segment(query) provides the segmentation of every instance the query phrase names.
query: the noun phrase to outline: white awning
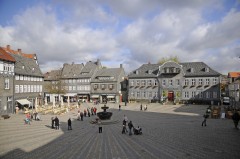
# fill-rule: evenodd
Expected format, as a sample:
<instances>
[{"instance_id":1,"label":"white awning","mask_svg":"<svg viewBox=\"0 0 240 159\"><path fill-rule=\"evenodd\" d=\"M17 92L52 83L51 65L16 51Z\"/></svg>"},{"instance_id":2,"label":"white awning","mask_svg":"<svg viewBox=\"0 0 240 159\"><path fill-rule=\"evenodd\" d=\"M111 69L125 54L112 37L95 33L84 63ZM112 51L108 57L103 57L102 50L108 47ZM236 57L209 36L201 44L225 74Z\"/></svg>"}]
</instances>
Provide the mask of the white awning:
<instances>
[{"instance_id":1,"label":"white awning","mask_svg":"<svg viewBox=\"0 0 240 159\"><path fill-rule=\"evenodd\" d=\"M26 99L20 99L15 101L19 102L21 105L31 104L31 102Z\"/></svg>"},{"instance_id":2,"label":"white awning","mask_svg":"<svg viewBox=\"0 0 240 159\"><path fill-rule=\"evenodd\" d=\"M91 98L99 98L99 95L92 95Z\"/></svg>"},{"instance_id":3,"label":"white awning","mask_svg":"<svg viewBox=\"0 0 240 159\"><path fill-rule=\"evenodd\" d=\"M74 93L68 93L64 94L64 96L76 96L78 94Z\"/></svg>"},{"instance_id":4,"label":"white awning","mask_svg":"<svg viewBox=\"0 0 240 159\"><path fill-rule=\"evenodd\" d=\"M107 96L107 98L115 98L115 96Z\"/></svg>"}]
</instances>

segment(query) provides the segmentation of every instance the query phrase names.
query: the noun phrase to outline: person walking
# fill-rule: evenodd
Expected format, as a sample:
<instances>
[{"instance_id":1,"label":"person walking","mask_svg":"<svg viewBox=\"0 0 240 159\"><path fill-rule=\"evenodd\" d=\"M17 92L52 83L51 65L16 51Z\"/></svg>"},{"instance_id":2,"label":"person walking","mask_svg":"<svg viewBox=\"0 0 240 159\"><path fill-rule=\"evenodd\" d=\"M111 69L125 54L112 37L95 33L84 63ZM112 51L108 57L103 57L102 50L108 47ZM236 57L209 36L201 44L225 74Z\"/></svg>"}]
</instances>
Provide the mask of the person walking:
<instances>
[{"instance_id":1,"label":"person walking","mask_svg":"<svg viewBox=\"0 0 240 159\"><path fill-rule=\"evenodd\" d=\"M119 103L119 112L121 109L121 105Z\"/></svg>"},{"instance_id":2,"label":"person walking","mask_svg":"<svg viewBox=\"0 0 240 159\"><path fill-rule=\"evenodd\" d=\"M59 129L59 120L57 116L55 118L55 128L56 130Z\"/></svg>"},{"instance_id":3,"label":"person walking","mask_svg":"<svg viewBox=\"0 0 240 159\"><path fill-rule=\"evenodd\" d=\"M131 120L128 124L129 130L129 135L132 135L132 131L133 125Z\"/></svg>"},{"instance_id":4,"label":"person walking","mask_svg":"<svg viewBox=\"0 0 240 159\"><path fill-rule=\"evenodd\" d=\"M142 103L140 106L140 110L142 111Z\"/></svg>"},{"instance_id":5,"label":"person walking","mask_svg":"<svg viewBox=\"0 0 240 159\"><path fill-rule=\"evenodd\" d=\"M97 124L98 122L99 129L99 133L102 133L102 124L100 119L98 119Z\"/></svg>"},{"instance_id":6,"label":"person walking","mask_svg":"<svg viewBox=\"0 0 240 159\"><path fill-rule=\"evenodd\" d=\"M68 120L68 130L72 130L72 126L71 119L70 117Z\"/></svg>"},{"instance_id":7,"label":"person walking","mask_svg":"<svg viewBox=\"0 0 240 159\"><path fill-rule=\"evenodd\" d=\"M205 113L204 116L203 114L204 119L202 123L202 127L204 124L206 126L207 119L209 116L209 115Z\"/></svg>"},{"instance_id":8,"label":"person walking","mask_svg":"<svg viewBox=\"0 0 240 159\"><path fill-rule=\"evenodd\" d=\"M234 115L233 113L232 119L234 123L235 128L238 130L239 128L238 129L238 125L240 118L240 117L239 113L235 110Z\"/></svg>"},{"instance_id":9,"label":"person walking","mask_svg":"<svg viewBox=\"0 0 240 159\"><path fill-rule=\"evenodd\" d=\"M81 121L83 121L83 116L84 116L83 112L80 112Z\"/></svg>"},{"instance_id":10,"label":"person walking","mask_svg":"<svg viewBox=\"0 0 240 159\"><path fill-rule=\"evenodd\" d=\"M53 116L51 119L52 127L53 130L54 128L55 120Z\"/></svg>"}]
</instances>

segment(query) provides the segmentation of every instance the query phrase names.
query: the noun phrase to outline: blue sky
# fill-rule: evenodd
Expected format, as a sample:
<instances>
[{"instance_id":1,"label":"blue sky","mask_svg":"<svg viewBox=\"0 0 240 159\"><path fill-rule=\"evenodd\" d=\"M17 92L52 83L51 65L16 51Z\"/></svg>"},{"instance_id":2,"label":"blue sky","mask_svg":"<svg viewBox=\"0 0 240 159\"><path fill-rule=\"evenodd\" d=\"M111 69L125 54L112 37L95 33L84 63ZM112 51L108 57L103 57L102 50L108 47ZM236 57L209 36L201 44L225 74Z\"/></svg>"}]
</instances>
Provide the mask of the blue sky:
<instances>
[{"instance_id":1,"label":"blue sky","mask_svg":"<svg viewBox=\"0 0 240 159\"><path fill-rule=\"evenodd\" d=\"M119 1L105 0L44 0L40 1L34 0L0 0L0 46L5 46L10 44L12 49L16 49L21 48L24 53L37 53L38 59L43 73L50 70L62 67L63 63L83 63L100 59L103 65L107 67L118 67L121 63L127 72L129 72L148 62L157 63L162 57L178 56L181 62L191 62L200 61L204 62L217 71L224 74L231 71L240 71L240 29L240 1L236 0L210 0L206 1L198 0L150 0L134 0L130 1L124 0Z\"/></svg>"}]
</instances>

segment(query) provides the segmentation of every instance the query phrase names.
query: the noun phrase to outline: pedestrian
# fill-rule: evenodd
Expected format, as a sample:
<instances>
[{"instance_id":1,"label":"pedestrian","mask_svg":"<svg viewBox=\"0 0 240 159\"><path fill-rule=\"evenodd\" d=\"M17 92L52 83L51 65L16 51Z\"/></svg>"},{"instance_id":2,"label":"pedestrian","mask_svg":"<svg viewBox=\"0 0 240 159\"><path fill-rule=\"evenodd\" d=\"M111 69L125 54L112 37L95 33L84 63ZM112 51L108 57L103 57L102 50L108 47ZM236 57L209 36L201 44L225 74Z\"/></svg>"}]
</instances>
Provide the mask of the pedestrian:
<instances>
[{"instance_id":1,"label":"pedestrian","mask_svg":"<svg viewBox=\"0 0 240 159\"><path fill-rule=\"evenodd\" d=\"M121 105L119 103L119 112L121 109Z\"/></svg>"},{"instance_id":2,"label":"pedestrian","mask_svg":"<svg viewBox=\"0 0 240 159\"><path fill-rule=\"evenodd\" d=\"M68 130L72 130L71 118L69 118L68 121Z\"/></svg>"},{"instance_id":3,"label":"pedestrian","mask_svg":"<svg viewBox=\"0 0 240 159\"><path fill-rule=\"evenodd\" d=\"M78 110L77 116L77 120L80 120L80 110Z\"/></svg>"},{"instance_id":4,"label":"pedestrian","mask_svg":"<svg viewBox=\"0 0 240 159\"><path fill-rule=\"evenodd\" d=\"M127 121L123 120L123 125L122 134L128 133L127 132L126 125L127 127L126 123L126 122Z\"/></svg>"},{"instance_id":5,"label":"pedestrian","mask_svg":"<svg viewBox=\"0 0 240 159\"><path fill-rule=\"evenodd\" d=\"M147 105L145 105L144 108L145 112L147 109Z\"/></svg>"},{"instance_id":6,"label":"pedestrian","mask_svg":"<svg viewBox=\"0 0 240 159\"><path fill-rule=\"evenodd\" d=\"M239 129L238 126L238 122L239 124L240 117L239 113L235 110L235 111L232 117L234 124L235 128L238 129Z\"/></svg>"},{"instance_id":7,"label":"pedestrian","mask_svg":"<svg viewBox=\"0 0 240 159\"><path fill-rule=\"evenodd\" d=\"M83 112L80 112L81 121L83 121L83 116L84 116Z\"/></svg>"},{"instance_id":8,"label":"pedestrian","mask_svg":"<svg viewBox=\"0 0 240 159\"><path fill-rule=\"evenodd\" d=\"M51 119L52 123L52 129L54 129L55 120L53 116Z\"/></svg>"},{"instance_id":9,"label":"pedestrian","mask_svg":"<svg viewBox=\"0 0 240 159\"><path fill-rule=\"evenodd\" d=\"M142 111L142 103L140 106L140 110Z\"/></svg>"},{"instance_id":10,"label":"pedestrian","mask_svg":"<svg viewBox=\"0 0 240 159\"><path fill-rule=\"evenodd\" d=\"M84 109L84 115L86 118L87 113L86 109Z\"/></svg>"},{"instance_id":11,"label":"pedestrian","mask_svg":"<svg viewBox=\"0 0 240 159\"><path fill-rule=\"evenodd\" d=\"M99 133L102 133L102 124L100 119L98 119L97 124L98 122L99 129Z\"/></svg>"},{"instance_id":12,"label":"pedestrian","mask_svg":"<svg viewBox=\"0 0 240 159\"><path fill-rule=\"evenodd\" d=\"M208 119L209 115L206 113L203 115L204 119L202 123L202 127L204 124L206 126L207 117Z\"/></svg>"},{"instance_id":13,"label":"pedestrian","mask_svg":"<svg viewBox=\"0 0 240 159\"><path fill-rule=\"evenodd\" d=\"M59 129L59 120L57 116L55 118L55 128L56 130Z\"/></svg>"},{"instance_id":14,"label":"pedestrian","mask_svg":"<svg viewBox=\"0 0 240 159\"><path fill-rule=\"evenodd\" d=\"M132 135L132 131L133 125L131 120L128 124L129 130L129 135Z\"/></svg>"}]
</instances>

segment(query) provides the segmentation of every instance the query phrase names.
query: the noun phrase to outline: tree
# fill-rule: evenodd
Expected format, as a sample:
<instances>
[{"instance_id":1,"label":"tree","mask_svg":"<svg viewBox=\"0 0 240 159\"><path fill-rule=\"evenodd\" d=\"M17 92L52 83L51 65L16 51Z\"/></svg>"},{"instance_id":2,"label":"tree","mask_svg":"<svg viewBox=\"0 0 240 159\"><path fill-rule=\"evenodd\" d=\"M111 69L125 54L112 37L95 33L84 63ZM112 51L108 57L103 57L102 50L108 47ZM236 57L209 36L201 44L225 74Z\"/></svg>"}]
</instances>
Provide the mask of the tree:
<instances>
[{"instance_id":1,"label":"tree","mask_svg":"<svg viewBox=\"0 0 240 159\"><path fill-rule=\"evenodd\" d=\"M46 84L45 85L45 89L48 93L53 94L58 94L59 97L61 94L66 94L65 85L63 81L59 80L60 81L51 81Z\"/></svg>"},{"instance_id":2,"label":"tree","mask_svg":"<svg viewBox=\"0 0 240 159\"><path fill-rule=\"evenodd\" d=\"M178 63L179 63L179 58L176 56L171 56L167 58L164 58L164 57L159 60L158 63L158 64L162 64L168 61L172 61Z\"/></svg>"}]
</instances>

